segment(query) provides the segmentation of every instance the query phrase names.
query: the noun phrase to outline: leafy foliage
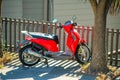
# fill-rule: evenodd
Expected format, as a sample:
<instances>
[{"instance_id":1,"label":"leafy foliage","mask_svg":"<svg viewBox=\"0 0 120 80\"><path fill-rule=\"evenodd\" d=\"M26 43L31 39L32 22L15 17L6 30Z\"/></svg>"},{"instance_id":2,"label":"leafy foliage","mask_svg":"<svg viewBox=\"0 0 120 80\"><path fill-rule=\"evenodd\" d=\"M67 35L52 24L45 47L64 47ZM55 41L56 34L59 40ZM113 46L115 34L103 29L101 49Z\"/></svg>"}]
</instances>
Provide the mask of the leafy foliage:
<instances>
[{"instance_id":1,"label":"leafy foliage","mask_svg":"<svg viewBox=\"0 0 120 80\"><path fill-rule=\"evenodd\" d=\"M113 2L110 8L109 13L112 15L116 15L120 13L120 0L113 0Z\"/></svg>"}]
</instances>

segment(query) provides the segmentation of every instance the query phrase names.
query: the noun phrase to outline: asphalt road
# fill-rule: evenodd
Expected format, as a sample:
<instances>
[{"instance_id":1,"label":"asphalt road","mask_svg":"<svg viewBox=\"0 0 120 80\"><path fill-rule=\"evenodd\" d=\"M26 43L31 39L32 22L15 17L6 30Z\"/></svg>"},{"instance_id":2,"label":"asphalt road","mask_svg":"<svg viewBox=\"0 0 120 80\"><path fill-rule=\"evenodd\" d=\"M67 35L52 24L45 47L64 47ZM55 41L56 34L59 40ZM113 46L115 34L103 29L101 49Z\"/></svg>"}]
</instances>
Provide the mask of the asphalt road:
<instances>
[{"instance_id":1,"label":"asphalt road","mask_svg":"<svg viewBox=\"0 0 120 80\"><path fill-rule=\"evenodd\" d=\"M0 69L0 78L1 78L0 80L95 80L95 76L86 75L80 74L80 71L81 69L79 65L76 61L70 60L64 60L66 61L58 60L53 60L51 59L47 62L49 63L49 67L47 67L47 66L43 61L34 66L30 67L26 67L21 64L18 59L15 60L7 64L4 68Z\"/></svg>"}]
</instances>

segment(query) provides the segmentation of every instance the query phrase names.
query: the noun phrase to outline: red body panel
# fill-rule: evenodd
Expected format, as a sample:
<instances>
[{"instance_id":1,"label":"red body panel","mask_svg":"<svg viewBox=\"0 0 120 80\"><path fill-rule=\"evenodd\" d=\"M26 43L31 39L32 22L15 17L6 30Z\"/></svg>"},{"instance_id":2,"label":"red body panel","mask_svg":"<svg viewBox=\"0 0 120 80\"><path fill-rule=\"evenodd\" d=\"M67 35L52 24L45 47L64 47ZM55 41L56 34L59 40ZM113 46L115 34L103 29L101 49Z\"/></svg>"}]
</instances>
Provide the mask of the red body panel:
<instances>
[{"instance_id":1,"label":"red body panel","mask_svg":"<svg viewBox=\"0 0 120 80\"><path fill-rule=\"evenodd\" d=\"M63 25L64 30L68 33L67 42L68 43L66 43L70 50L72 51L73 55L75 54L76 50L77 47L80 40L80 37L78 32L74 29L73 29L72 25L69 25L69 27L67 26L68 27L64 26Z\"/></svg>"},{"instance_id":2,"label":"red body panel","mask_svg":"<svg viewBox=\"0 0 120 80\"><path fill-rule=\"evenodd\" d=\"M44 47L50 51L54 52L58 52L59 51L58 44L53 40L47 40L40 38L35 38L31 39L31 42L33 42L40 45Z\"/></svg>"}]
</instances>

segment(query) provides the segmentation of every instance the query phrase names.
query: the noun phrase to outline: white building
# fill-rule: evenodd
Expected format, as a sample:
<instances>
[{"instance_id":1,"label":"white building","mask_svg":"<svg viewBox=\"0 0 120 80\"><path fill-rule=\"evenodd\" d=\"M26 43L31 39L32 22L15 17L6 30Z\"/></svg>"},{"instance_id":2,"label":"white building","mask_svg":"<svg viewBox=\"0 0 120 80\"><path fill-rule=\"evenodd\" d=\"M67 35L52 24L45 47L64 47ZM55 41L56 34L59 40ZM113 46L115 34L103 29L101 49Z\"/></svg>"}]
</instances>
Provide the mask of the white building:
<instances>
[{"instance_id":1,"label":"white building","mask_svg":"<svg viewBox=\"0 0 120 80\"><path fill-rule=\"evenodd\" d=\"M24 18L34 20L44 21L42 20L48 21L49 19L49 21L53 19L53 18L57 18L59 21L60 22L66 22L64 21L69 20L73 17L71 16L76 16L77 18L77 20L76 20L79 24L80 25L89 26L93 26L94 24L94 17L92 9L90 4L89 1L85 2L82 1L84 0L3 0L2 7L2 16L5 17L20 18ZM120 15L114 16L112 16L108 15L107 22L107 27L112 28L119 28L120 30Z\"/></svg>"}]
</instances>

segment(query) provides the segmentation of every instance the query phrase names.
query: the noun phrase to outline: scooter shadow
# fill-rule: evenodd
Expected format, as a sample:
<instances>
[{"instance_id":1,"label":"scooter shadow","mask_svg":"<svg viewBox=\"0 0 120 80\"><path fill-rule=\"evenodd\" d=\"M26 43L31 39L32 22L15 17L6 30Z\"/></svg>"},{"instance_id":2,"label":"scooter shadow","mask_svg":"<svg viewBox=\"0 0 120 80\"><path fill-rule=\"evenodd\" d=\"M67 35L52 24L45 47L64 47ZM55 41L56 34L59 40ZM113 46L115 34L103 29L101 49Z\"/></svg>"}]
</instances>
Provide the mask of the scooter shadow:
<instances>
[{"instance_id":1,"label":"scooter shadow","mask_svg":"<svg viewBox=\"0 0 120 80\"><path fill-rule=\"evenodd\" d=\"M41 62L34 66L30 67L28 67L20 65L16 66L17 63L18 65L19 61L15 64L13 63L12 65L12 63L6 66L9 68L11 68L12 66L13 69L9 71L4 74L1 73L0 75L2 79L3 80L8 80L6 79L13 80L18 80L16 79L23 80L50 80L48 79L53 80L55 78L63 76L74 77L79 77L80 75L80 66L76 61L70 60L63 60L65 61L59 60L54 60L50 59L48 62L48 66L49 64L48 68L47 65L42 62Z\"/></svg>"}]
</instances>

